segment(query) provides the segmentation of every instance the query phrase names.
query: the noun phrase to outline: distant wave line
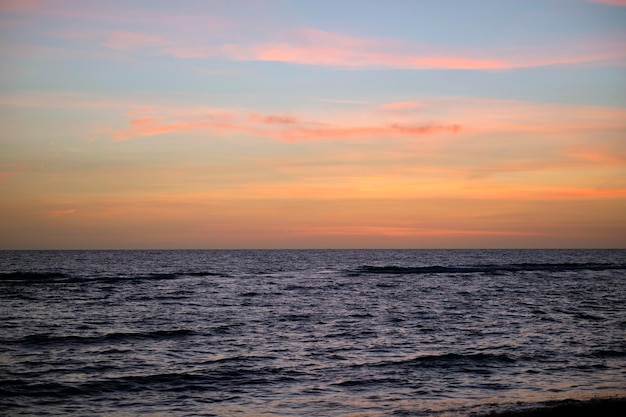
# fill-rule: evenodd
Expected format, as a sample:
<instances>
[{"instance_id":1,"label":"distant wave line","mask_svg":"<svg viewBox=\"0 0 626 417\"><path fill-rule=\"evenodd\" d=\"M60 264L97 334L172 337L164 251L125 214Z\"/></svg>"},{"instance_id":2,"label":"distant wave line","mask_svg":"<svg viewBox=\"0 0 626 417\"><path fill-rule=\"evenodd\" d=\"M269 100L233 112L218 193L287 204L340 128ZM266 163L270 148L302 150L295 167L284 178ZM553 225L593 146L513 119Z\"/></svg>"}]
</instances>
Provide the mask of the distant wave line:
<instances>
[{"instance_id":1,"label":"distant wave line","mask_svg":"<svg viewBox=\"0 0 626 417\"><path fill-rule=\"evenodd\" d=\"M626 264L592 263L522 263L518 264L498 265L448 266L425 266L415 267L395 266L391 265L385 266L378 266L364 265L355 270L349 272L357 275L364 274L457 274L480 273L490 273L494 274L503 273L510 273L530 271L547 271L552 272L581 271L585 270L594 271L617 270L626 270Z\"/></svg>"},{"instance_id":2,"label":"distant wave line","mask_svg":"<svg viewBox=\"0 0 626 417\"><path fill-rule=\"evenodd\" d=\"M119 281L154 280L165 280L176 279L184 277L203 277L218 276L225 277L229 274L205 271L199 272L158 273L152 273L132 276L132 275L127 276L123 275L119 276L97 276L93 277L87 276L77 276L68 274L61 272L45 272L23 271L17 271L13 272L8 272L0 273L0 282L14 282L18 283L23 282L42 282L47 283L60 282L105 281L112 282Z\"/></svg>"}]
</instances>

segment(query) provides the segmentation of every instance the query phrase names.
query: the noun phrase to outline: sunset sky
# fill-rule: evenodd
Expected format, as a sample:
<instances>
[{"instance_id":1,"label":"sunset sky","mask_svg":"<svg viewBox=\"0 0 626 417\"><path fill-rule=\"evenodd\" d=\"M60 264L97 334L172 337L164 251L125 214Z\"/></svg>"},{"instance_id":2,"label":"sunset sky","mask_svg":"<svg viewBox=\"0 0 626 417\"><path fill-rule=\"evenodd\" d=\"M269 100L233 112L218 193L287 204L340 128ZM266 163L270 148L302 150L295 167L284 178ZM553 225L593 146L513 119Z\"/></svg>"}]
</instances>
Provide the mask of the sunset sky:
<instances>
[{"instance_id":1,"label":"sunset sky","mask_svg":"<svg viewBox=\"0 0 626 417\"><path fill-rule=\"evenodd\" d=\"M626 1L622 0L315 0L196 0L178 1L0 0L0 248L491 248L626 247Z\"/></svg>"}]
</instances>

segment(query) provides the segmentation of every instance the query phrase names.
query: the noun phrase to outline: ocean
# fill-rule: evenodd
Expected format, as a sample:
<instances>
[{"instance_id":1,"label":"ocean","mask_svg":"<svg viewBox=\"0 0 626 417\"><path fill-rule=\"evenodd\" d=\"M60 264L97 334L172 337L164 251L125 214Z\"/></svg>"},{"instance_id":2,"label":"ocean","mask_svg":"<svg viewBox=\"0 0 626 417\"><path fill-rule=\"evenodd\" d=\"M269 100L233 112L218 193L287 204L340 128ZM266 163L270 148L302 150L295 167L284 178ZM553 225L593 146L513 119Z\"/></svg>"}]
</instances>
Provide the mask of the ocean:
<instances>
[{"instance_id":1,"label":"ocean","mask_svg":"<svg viewBox=\"0 0 626 417\"><path fill-rule=\"evenodd\" d=\"M152 250L148 251L0 251L0 415L15 416L464 416L511 410L572 399L626 397L626 250Z\"/></svg>"}]
</instances>

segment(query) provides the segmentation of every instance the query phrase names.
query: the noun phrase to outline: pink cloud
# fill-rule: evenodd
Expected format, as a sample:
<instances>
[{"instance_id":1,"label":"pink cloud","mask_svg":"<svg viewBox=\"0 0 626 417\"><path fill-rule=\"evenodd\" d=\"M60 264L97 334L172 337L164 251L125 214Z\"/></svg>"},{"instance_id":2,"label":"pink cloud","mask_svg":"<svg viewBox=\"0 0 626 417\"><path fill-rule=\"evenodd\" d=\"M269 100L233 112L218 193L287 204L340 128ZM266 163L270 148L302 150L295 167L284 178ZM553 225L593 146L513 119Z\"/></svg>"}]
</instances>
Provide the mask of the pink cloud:
<instances>
[{"instance_id":1,"label":"pink cloud","mask_svg":"<svg viewBox=\"0 0 626 417\"><path fill-rule=\"evenodd\" d=\"M454 133L458 133L462 126L456 124L448 125L433 125L411 126L404 126L395 124L391 125L392 129L396 130L402 133L413 135L420 135L432 133L449 132Z\"/></svg>"},{"instance_id":2,"label":"pink cloud","mask_svg":"<svg viewBox=\"0 0 626 417\"><path fill-rule=\"evenodd\" d=\"M144 118L134 119L129 122L131 126L145 126L153 124L152 123L163 118L159 117L142 117Z\"/></svg>"},{"instance_id":3,"label":"pink cloud","mask_svg":"<svg viewBox=\"0 0 626 417\"><path fill-rule=\"evenodd\" d=\"M528 48L523 45L516 45L506 49L460 49L444 45L431 45L394 39L364 37L326 31L308 27L280 30L277 37L268 37L266 28L234 21L219 16L202 14L170 14L134 6L126 7L122 14L118 7L104 3L95 5L90 2L67 3L62 1L28 0L8 0L0 2L0 11L11 13L35 13L66 18L115 23L117 27L145 27L158 25L158 32L140 32L129 30L120 30L95 36L88 31L59 33L63 37L104 38L102 45L108 48L130 52L137 51L186 59L218 58L242 61L270 61L306 65L341 67L349 69L363 68L444 69L500 70L551 65L569 65L594 62L617 62L623 66L626 59L626 46L621 40L613 42L600 39L586 45L568 44L549 44ZM592 2L625 7L626 0L587 0ZM242 40L244 36L252 36L251 40Z\"/></svg>"},{"instance_id":4,"label":"pink cloud","mask_svg":"<svg viewBox=\"0 0 626 417\"><path fill-rule=\"evenodd\" d=\"M232 59L246 61L273 61L306 65L329 66L352 68L456 69L495 70L565 64L574 64L590 62L622 60L626 58L626 49L621 41L598 40L584 45L543 45L539 47L525 48L521 46L505 50L460 51L444 47L403 42L395 40L353 37L309 28L302 28L294 31L281 42L262 41L248 44L229 44L214 48L212 53L206 47L203 52L209 56L213 54ZM191 47L187 44L183 50Z\"/></svg>"},{"instance_id":5,"label":"pink cloud","mask_svg":"<svg viewBox=\"0 0 626 417\"><path fill-rule=\"evenodd\" d=\"M452 55L415 55L408 53L387 53L373 49L367 49L362 47L348 48L341 45L330 45L318 44L308 45L265 43L267 44L245 45L230 48L231 57L240 60L250 60L284 62L305 65L332 66L350 68L358 68L362 67L381 68L429 69L436 68L463 69L488 69L492 70L508 68L512 65L501 60L476 57L459 57Z\"/></svg>"},{"instance_id":6,"label":"pink cloud","mask_svg":"<svg viewBox=\"0 0 626 417\"><path fill-rule=\"evenodd\" d=\"M404 110L413 109L419 107L423 105L424 104L416 101L408 101L406 102L397 102L385 103L380 106L381 109L390 110Z\"/></svg>"},{"instance_id":7,"label":"pink cloud","mask_svg":"<svg viewBox=\"0 0 626 417\"><path fill-rule=\"evenodd\" d=\"M285 129L277 132L269 132L263 136L277 137L290 142L298 141L328 139L335 139L340 140L344 139L379 138L405 136L417 136L430 134L453 133L457 133L461 127L454 125L425 125L419 126L379 125L366 126L358 125L333 125L320 123L316 123L317 126L311 125L307 126L303 125Z\"/></svg>"},{"instance_id":8,"label":"pink cloud","mask_svg":"<svg viewBox=\"0 0 626 417\"><path fill-rule=\"evenodd\" d=\"M293 124L297 123L297 119L293 117L287 116L278 115L264 116L254 113L250 114L250 120L261 123L274 124L272 123L285 124Z\"/></svg>"},{"instance_id":9,"label":"pink cloud","mask_svg":"<svg viewBox=\"0 0 626 417\"><path fill-rule=\"evenodd\" d=\"M32 12L40 10L45 6L46 6L51 2L40 0L4 0L0 2L0 11L7 13L25 13Z\"/></svg>"},{"instance_id":10,"label":"pink cloud","mask_svg":"<svg viewBox=\"0 0 626 417\"><path fill-rule=\"evenodd\" d=\"M124 97L56 92L19 92L0 97L0 106L48 108L79 108L99 112L106 108L126 114L127 126L115 129L110 126L96 126L89 136L94 137L110 136L115 141L180 132L203 130L220 134L242 134L247 136L286 141L369 139L412 137L438 134L445 135L516 134L536 133L542 138L564 139L596 132L603 135L618 134L625 129L626 111L622 108L583 106L463 97L429 98L391 102L381 105L347 107L342 104L314 113L259 113L245 109L226 109L168 103L161 98L134 96ZM409 111L418 105L420 112Z\"/></svg>"},{"instance_id":11,"label":"pink cloud","mask_svg":"<svg viewBox=\"0 0 626 417\"><path fill-rule=\"evenodd\" d=\"M219 16L200 13L178 13L174 11L170 13L165 13L135 4L124 4L122 9L116 2L93 2L65 0L1 0L0 5L0 12L13 13L28 13L65 18L112 23L118 26L125 24L129 27L135 27L139 24L146 24L159 27L161 31L165 30L184 31L195 31L204 33L208 31L217 32L222 31L233 26L232 22Z\"/></svg>"},{"instance_id":12,"label":"pink cloud","mask_svg":"<svg viewBox=\"0 0 626 417\"><path fill-rule=\"evenodd\" d=\"M594 3L598 3L610 5L615 6L626 6L626 0L588 0Z\"/></svg>"},{"instance_id":13,"label":"pink cloud","mask_svg":"<svg viewBox=\"0 0 626 417\"><path fill-rule=\"evenodd\" d=\"M310 65L333 66L350 68L365 67L425 69L433 68L474 69L500 69L510 67L508 63L500 60L469 54L453 52L434 52L431 47L403 43L392 40L356 37L309 28L300 28L290 35L287 42L263 42L247 45L231 45L222 51L235 59L244 60L274 61Z\"/></svg>"},{"instance_id":14,"label":"pink cloud","mask_svg":"<svg viewBox=\"0 0 626 417\"><path fill-rule=\"evenodd\" d=\"M544 140L548 138L560 139L596 132L619 132L624 130L625 111L618 108L562 105L506 100L462 98L427 99L416 101L425 112L389 111L389 108L410 109L414 102L399 102L371 108L365 111L354 111L301 115L275 113L263 114L241 110L162 107L129 113L128 127L112 132L113 140L118 141L177 132L200 130L222 134L242 134L247 136L292 142L315 140L344 140L359 139L406 138L428 135L466 135L499 134L516 135L534 133ZM588 160L597 158L589 154Z\"/></svg>"},{"instance_id":15,"label":"pink cloud","mask_svg":"<svg viewBox=\"0 0 626 417\"><path fill-rule=\"evenodd\" d=\"M499 70L516 68L622 60L626 58L626 49L621 41L609 42L592 42L587 45L558 45L527 48L521 46L510 50L458 51L448 48L402 42L395 40L354 37L308 28L291 31L281 42L263 41L254 41L250 43L236 43L220 40L225 38L216 36L208 39L204 36L174 35L166 36L158 34L124 31L110 33L102 46L123 51L148 51L149 53L187 59L218 58L246 61L269 61L306 65L342 67L348 69L363 68L446 69Z\"/></svg>"},{"instance_id":16,"label":"pink cloud","mask_svg":"<svg viewBox=\"0 0 626 417\"><path fill-rule=\"evenodd\" d=\"M260 134L265 137L280 138L287 141L294 141L324 139L343 139L400 136L411 136L442 133L458 133L460 125L434 124L408 125L379 122L379 124L365 125L358 123L334 123L318 121L305 121L291 116L275 115L265 116L252 113L250 120L256 123L271 125L271 130L257 130L253 132L242 125L242 130L252 133Z\"/></svg>"}]
</instances>

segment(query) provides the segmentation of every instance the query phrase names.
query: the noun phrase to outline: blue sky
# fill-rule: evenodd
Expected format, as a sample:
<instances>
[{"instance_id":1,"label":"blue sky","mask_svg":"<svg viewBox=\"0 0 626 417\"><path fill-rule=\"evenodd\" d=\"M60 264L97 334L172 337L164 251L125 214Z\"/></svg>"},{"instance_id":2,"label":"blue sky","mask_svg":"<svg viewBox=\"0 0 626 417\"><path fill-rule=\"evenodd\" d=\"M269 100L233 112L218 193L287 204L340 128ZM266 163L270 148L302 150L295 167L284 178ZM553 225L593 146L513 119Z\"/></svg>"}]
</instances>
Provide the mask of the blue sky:
<instances>
[{"instance_id":1,"label":"blue sky","mask_svg":"<svg viewBox=\"0 0 626 417\"><path fill-rule=\"evenodd\" d=\"M466 1L156 1L89 1L0 1L0 123L1 248L213 247L623 247L626 243L626 75L626 2L620 0Z\"/></svg>"}]
</instances>

